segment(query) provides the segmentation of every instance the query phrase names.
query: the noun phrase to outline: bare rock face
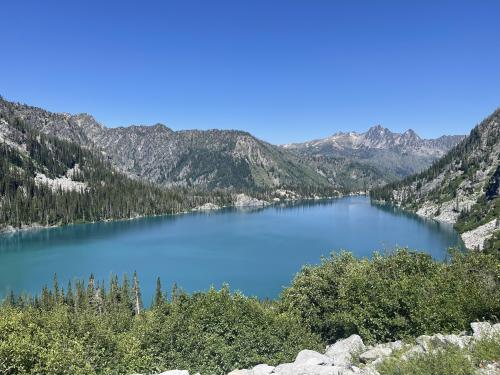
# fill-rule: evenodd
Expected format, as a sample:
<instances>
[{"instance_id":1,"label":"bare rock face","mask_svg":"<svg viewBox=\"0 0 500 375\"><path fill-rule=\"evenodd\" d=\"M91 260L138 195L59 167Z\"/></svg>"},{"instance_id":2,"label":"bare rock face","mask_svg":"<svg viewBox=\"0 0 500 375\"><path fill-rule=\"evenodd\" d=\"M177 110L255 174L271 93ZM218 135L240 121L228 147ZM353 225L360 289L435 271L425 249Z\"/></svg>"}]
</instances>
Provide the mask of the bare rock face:
<instances>
[{"instance_id":1,"label":"bare rock face","mask_svg":"<svg viewBox=\"0 0 500 375\"><path fill-rule=\"evenodd\" d=\"M273 188L281 186L299 186L322 187L330 186L328 180L310 167L301 163L295 155L258 139L246 132L233 130L181 131L174 131L162 124L150 126L138 125L115 128L106 128L88 114L75 115L52 113L39 108L16 103L12 103L0 98L0 114L19 118L40 132L74 142L90 149L94 149L109 158L117 169L133 177L167 186L192 186L206 188Z\"/></svg>"}]
</instances>

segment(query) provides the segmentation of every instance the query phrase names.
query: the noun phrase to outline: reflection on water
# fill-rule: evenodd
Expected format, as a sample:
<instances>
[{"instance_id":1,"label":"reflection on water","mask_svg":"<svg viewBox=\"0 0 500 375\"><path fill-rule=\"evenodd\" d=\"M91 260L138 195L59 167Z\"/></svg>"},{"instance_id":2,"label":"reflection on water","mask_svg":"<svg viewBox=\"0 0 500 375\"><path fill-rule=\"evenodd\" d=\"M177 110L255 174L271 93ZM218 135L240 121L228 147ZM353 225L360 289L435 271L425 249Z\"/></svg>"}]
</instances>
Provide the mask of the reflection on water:
<instances>
[{"instance_id":1,"label":"reflection on water","mask_svg":"<svg viewBox=\"0 0 500 375\"><path fill-rule=\"evenodd\" d=\"M100 279L107 279L111 273L122 274L137 271L141 278L146 304L153 294L156 276L160 276L165 286L175 282L189 291L202 290L212 285L219 286L226 282L247 294L274 298L304 263L319 263L320 257L334 250L348 250L361 257L371 255L374 250L385 251L400 245L428 252L437 258L444 258L448 247L463 247L461 240L451 226L424 219L387 205L372 205L367 197L349 197L340 199L286 203L264 208L245 210L230 208L217 211L197 212L184 215L155 217L104 223L86 224L21 232L0 236L0 296L11 288L17 291L39 292L43 284L50 283L55 272L64 283L75 278L86 278L92 272Z\"/></svg>"}]
</instances>

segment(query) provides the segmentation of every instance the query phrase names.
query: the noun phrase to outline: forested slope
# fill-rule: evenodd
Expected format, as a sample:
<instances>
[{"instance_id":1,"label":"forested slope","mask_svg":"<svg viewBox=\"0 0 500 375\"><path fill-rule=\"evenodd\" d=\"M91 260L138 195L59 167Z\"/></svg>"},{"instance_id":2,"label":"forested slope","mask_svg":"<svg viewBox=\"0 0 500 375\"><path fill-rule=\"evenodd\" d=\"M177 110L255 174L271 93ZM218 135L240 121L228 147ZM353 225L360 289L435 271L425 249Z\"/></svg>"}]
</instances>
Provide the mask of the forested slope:
<instances>
[{"instance_id":1,"label":"forested slope","mask_svg":"<svg viewBox=\"0 0 500 375\"><path fill-rule=\"evenodd\" d=\"M395 203L420 215L453 224L462 233L462 237L469 248L482 248L500 249L500 200L499 196L500 188L500 109L496 111L474 128L469 136L424 172L411 176L399 182L393 183L381 188L373 189L370 196L374 199Z\"/></svg>"},{"instance_id":2,"label":"forested slope","mask_svg":"<svg viewBox=\"0 0 500 375\"><path fill-rule=\"evenodd\" d=\"M166 189L131 179L113 168L110 162L100 155L75 143L59 139L39 132L17 117L10 117L0 113L0 227L11 226L17 228L32 224L47 225L56 225L81 222L135 217L142 215L152 215L179 212L209 202L222 205L231 203L231 195L216 190L211 192L200 192L180 188L174 189Z\"/></svg>"}]
</instances>

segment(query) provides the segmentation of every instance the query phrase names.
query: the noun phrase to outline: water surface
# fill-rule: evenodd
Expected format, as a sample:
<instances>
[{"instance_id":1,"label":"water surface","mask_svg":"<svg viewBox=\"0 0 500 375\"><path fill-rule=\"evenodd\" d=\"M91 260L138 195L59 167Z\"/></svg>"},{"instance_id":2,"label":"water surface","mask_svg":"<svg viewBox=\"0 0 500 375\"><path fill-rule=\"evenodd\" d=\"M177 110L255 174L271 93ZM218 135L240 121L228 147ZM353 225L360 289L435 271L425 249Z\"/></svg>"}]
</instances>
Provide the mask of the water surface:
<instances>
[{"instance_id":1,"label":"water surface","mask_svg":"<svg viewBox=\"0 0 500 375\"><path fill-rule=\"evenodd\" d=\"M174 282L187 291L205 290L211 285L219 287L225 282L249 295L261 297L276 297L284 285L288 285L297 271L306 263L315 264L332 251L349 250L359 257L370 256L374 250L385 251L401 245L431 253L436 258L444 258L447 247L463 246L459 236L450 226L423 219L386 206L372 205L367 197L347 197L333 200L274 206L258 210L227 209L213 212L148 218L125 221L79 225L23 232L0 236L0 296L12 289L17 292L38 293L44 284L51 284L55 272L63 284L76 278L87 278L91 272L100 280L108 280L110 275L138 272L145 303L150 303L156 283L156 277L160 275L163 285L169 288Z\"/></svg>"}]
</instances>

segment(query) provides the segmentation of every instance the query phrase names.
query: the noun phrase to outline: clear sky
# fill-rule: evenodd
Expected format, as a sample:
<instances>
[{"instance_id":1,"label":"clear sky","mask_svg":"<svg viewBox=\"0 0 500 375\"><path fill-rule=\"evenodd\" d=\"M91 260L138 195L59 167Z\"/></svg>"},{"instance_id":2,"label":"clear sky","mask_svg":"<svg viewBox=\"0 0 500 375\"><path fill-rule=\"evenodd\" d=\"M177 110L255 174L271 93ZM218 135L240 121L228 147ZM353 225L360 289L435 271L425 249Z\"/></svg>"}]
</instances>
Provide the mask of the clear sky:
<instances>
[{"instance_id":1,"label":"clear sky","mask_svg":"<svg viewBox=\"0 0 500 375\"><path fill-rule=\"evenodd\" d=\"M6 99L23 102L59 112L87 112L107 126L164 123L174 129L209 128L244 129L272 143L285 143L323 137L338 131L362 130L379 123L395 131L411 128L426 137L469 132L472 127L500 105L500 0L446 1L267 0L97 1L5 0L1 4L0 92Z\"/></svg>"}]
</instances>

